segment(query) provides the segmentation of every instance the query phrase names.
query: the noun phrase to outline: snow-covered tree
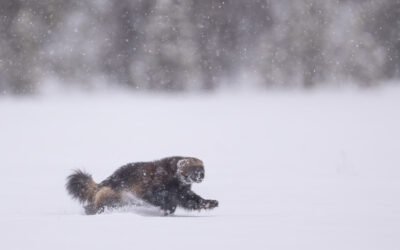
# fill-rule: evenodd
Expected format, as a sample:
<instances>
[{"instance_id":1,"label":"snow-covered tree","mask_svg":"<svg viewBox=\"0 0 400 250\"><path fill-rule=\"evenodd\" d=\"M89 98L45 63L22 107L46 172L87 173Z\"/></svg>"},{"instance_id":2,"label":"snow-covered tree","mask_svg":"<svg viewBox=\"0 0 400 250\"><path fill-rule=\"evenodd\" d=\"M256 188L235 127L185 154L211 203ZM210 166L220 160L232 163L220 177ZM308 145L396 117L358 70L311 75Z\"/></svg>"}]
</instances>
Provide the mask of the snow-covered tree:
<instances>
[{"instance_id":1,"label":"snow-covered tree","mask_svg":"<svg viewBox=\"0 0 400 250\"><path fill-rule=\"evenodd\" d=\"M148 14L148 20L143 29L142 38L142 43L138 44L140 52L137 57L132 58L130 69L131 74L138 87L150 89L178 90L193 89L199 89L201 86L201 72L198 66L200 61L200 52L196 46L194 30L193 24L189 20L189 16L190 10L193 6L190 1L182 0L158 0Z\"/></svg>"}]
</instances>

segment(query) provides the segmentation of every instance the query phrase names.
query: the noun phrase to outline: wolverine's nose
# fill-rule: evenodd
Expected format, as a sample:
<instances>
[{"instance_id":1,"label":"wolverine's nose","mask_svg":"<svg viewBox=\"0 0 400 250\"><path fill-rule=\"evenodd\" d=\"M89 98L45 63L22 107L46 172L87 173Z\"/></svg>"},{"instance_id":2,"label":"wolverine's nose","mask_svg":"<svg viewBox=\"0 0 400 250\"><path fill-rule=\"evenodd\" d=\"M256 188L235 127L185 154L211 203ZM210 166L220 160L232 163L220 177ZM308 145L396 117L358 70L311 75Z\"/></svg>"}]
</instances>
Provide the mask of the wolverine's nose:
<instances>
[{"instance_id":1,"label":"wolverine's nose","mask_svg":"<svg viewBox=\"0 0 400 250\"><path fill-rule=\"evenodd\" d=\"M203 179L204 177L204 172L200 172L200 178Z\"/></svg>"}]
</instances>

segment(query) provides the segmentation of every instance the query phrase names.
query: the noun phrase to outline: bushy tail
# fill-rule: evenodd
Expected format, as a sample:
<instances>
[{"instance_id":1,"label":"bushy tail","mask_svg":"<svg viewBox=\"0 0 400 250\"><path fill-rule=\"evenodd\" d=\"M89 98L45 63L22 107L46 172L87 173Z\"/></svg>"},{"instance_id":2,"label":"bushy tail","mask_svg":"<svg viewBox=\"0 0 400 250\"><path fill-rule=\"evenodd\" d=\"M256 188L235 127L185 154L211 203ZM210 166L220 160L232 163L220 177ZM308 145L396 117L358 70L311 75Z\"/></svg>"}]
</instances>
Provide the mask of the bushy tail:
<instances>
[{"instance_id":1,"label":"bushy tail","mask_svg":"<svg viewBox=\"0 0 400 250\"><path fill-rule=\"evenodd\" d=\"M67 179L66 188L68 192L73 198L78 200L79 202L84 203L90 201L92 201L96 192L96 190L98 186L93 180L91 175L87 173L80 170L75 170L74 173L67 177Z\"/></svg>"}]
</instances>

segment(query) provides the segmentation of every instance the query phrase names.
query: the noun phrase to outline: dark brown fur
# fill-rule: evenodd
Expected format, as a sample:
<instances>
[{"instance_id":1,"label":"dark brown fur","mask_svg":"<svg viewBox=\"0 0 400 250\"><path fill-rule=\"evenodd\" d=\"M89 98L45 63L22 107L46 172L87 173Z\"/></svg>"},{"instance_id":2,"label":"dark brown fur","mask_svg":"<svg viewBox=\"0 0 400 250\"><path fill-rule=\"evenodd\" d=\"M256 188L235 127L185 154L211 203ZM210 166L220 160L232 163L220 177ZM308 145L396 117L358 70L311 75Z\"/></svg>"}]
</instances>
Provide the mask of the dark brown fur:
<instances>
[{"instance_id":1,"label":"dark brown fur","mask_svg":"<svg viewBox=\"0 0 400 250\"><path fill-rule=\"evenodd\" d=\"M214 200L205 200L190 190L192 182L201 182L204 177L204 167L202 161L198 159L190 157L169 157L157 161L130 163L119 168L110 176L99 184L95 183L90 175L82 171L78 170L68 177L66 187L68 192L75 198L85 205L85 213L90 214L101 213L106 208L110 208L122 206L126 204L123 198L124 193L131 194L140 199L148 203L161 208L165 215L173 213L177 206L191 210L211 209L218 206L218 201Z\"/></svg>"}]
</instances>

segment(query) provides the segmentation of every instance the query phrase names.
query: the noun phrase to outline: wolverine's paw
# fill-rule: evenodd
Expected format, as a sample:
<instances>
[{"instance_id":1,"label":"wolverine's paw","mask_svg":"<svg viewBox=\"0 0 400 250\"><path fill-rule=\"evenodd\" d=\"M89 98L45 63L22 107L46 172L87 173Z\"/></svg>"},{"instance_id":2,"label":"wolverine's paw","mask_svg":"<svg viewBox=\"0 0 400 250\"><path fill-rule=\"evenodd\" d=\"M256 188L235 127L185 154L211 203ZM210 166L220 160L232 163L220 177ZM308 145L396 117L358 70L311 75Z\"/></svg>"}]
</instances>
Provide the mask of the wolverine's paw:
<instances>
[{"instance_id":1,"label":"wolverine's paw","mask_svg":"<svg viewBox=\"0 0 400 250\"><path fill-rule=\"evenodd\" d=\"M92 204L89 204L84 207L86 215L93 215L97 213L97 211L96 207Z\"/></svg>"},{"instance_id":2,"label":"wolverine's paw","mask_svg":"<svg viewBox=\"0 0 400 250\"><path fill-rule=\"evenodd\" d=\"M164 216L167 216L173 214L173 211L169 210L162 210Z\"/></svg>"},{"instance_id":3,"label":"wolverine's paw","mask_svg":"<svg viewBox=\"0 0 400 250\"><path fill-rule=\"evenodd\" d=\"M86 215L93 215L103 213L105 209L104 206L98 207L97 207L93 204L89 204L84 207Z\"/></svg>"},{"instance_id":4,"label":"wolverine's paw","mask_svg":"<svg viewBox=\"0 0 400 250\"><path fill-rule=\"evenodd\" d=\"M170 215L174 213L176 209L176 206L171 206L167 208L161 208L162 211L164 216L166 216Z\"/></svg>"},{"instance_id":5,"label":"wolverine's paw","mask_svg":"<svg viewBox=\"0 0 400 250\"><path fill-rule=\"evenodd\" d=\"M202 208L207 209L214 209L212 208L218 207L219 204L217 200L205 200L203 204L202 203Z\"/></svg>"}]
</instances>

